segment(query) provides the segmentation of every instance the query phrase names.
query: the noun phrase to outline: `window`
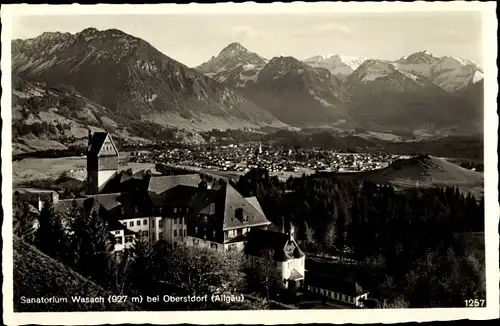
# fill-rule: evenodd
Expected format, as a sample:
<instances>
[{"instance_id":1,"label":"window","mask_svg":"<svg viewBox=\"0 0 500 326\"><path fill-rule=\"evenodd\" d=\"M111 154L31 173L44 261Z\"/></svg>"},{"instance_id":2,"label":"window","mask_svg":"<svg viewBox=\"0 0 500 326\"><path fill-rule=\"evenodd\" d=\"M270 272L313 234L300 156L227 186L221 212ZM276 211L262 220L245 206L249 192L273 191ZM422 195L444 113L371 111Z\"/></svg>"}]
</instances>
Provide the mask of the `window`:
<instances>
[{"instance_id":1,"label":"window","mask_svg":"<svg viewBox=\"0 0 500 326\"><path fill-rule=\"evenodd\" d=\"M155 222L153 219L151 222L151 227L154 228L155 228Z\"/></svg>"},{"instance_id":2,"label":"window","mask_svg":"<svg viewBox=\"0 0 500 326\"><path fill-rule=\"evenodd\" d=\"M149 236L148 231L143 231L142 234L143 237L148 237Z\"/></svg>"},{"instance_id":3,"label":"window","mask_svg":"<svg viewBox=\"0 0 500 326\"><path fill-rule=\"evenodd\" d=\"M216 236L216 231L214 229L213 234L214 239Z\"/></svg>"},{"instance_id":4,"label":"window","mask_svg":"<svg viewBox=\"0 0 500 326\"><path fill-rule=\"evenodd\" d=\"M177 237L177 230L174 230L174 237Z\"/></svg>"},{"instance_id":5,"label":"window","mask_svg":"<svg viewBox=\"0 0 500 326\"><path fill-rule=\"evenodd\" d=\"M205 214L204 217L204 221L207 222L208 218Z\"/></svg>"},{"instance_id":6,"label":"window","mask_svg":"<svg viewBox=\"0 0 500 326\"><path fill-rule=\"evenodd\" d=\"M115 238L116 242L116 244L122 244L122 237L120 236Z\"/></svg>"},{"instance_id":7,"label":"window","mask_svg":"<svg viewBox=\"0 0 500 326\"><path fill-rule=\"evenodd\" d=\"M198 228L199 227L195 226L195 233L197 236L198 232Z\"/></svg>"},{"instance_id":8,"label":"window","mask_svg":"<svg viewBox=\"0 0 500 326\"><path fill-rule=\"evenodd\" d=\"M163 221L159 220L161 221L158 221L158 226L159 228L163 228Z\"/></svg>"},{"instance_id":9,"label":"window","mask_svg":"<svg viewBox=\"0 0 500 326\"><path fill-rule=\"evenodd\" d=\"M159 210L160 214L162 211L162 207L160 207Z\"/></svg>"},{"instance_id":10,"label":"window","mask_svg":"<svg viewBox=\"0 0 500 326\"><path fill-rule=\"evenodd\" d=\"M154 241L156 240L155 237L155 233L152 233L151 237L153 242Z\"/></svg>"},{"instance_id":11,"label":"window","mask_svg":"<svg viewBox=\"0 0 500 326\"><path fill-rule=\"evenodd\" d=\"M121 213L123 216L124 212L124 208L122 205L121 209Z\"/></svg>"},{"instance_id":12,"label":"window","mask_svg":"<svg viewBox=\"0 0 500 326\"><path fill-rule=\"evenodd\" d=\"M241 220L242 218L243 220L243 209L241 208L237 208L235 211L235 216L236 218Z\"/></svg>"},{"instance_id":13,"label":"window","mask_svg":"<svg viewBox=\"0 0 500 326\"><path fill-rule=\"evenodd\" d=\"M130 221L130 227L133 227L134 226L134 222L132 221Z\"/></svg>"},{"instance_id":14,"label":"window","mask_svg":"<svg viewBox=\"0 0 500 326\"><path fill-rule=\"evenodd\" d=\"M138 206L135 206L135 213L138 213Z\"/></svg>"},{"instance_id":15,"label":"window","mask_svg":"<svg viewBox=\"0 0 500 326\"><path fill-rule=\"evenodd\" d=\"M159 235L159 239L157 240L162 240L163 238L163 232L160 232Z\"/></svg>"},{"instance_id":16,"label":"window","mask_svg":"<svg viewBox=\"0 0 500 326\"><path fill-rule=\"evenodd\" d=\"M143 225L147 225L148 223L147 224L148 220L146 219L143 220Z\"/></svg>"},{"instance_id":17,"label":"window","mask_svg":"<svg viewBox=\"0 0 500 326\"><path fill-rule=\"evenodd\" d=\"M140 226L141 225L141 221L139 219L137 222L137 226Z\"/></svg>"},{"instance_id":18,"label":"window","mask_svg":"<svg viewBox=\"0 0 500 326\"><path fill-rule=\"evenodd\" d=\"M177 242L174 242L174 248L177 248L178 244Z\"/></svg>"},{"instance_id":19,"label":"window","mask_svg":"<svg viewBox=\"0 0 500 326\"><path fill-rule=\"evenodd\" d=\"M132 236L128 236L125 238L125 242L128 243L129 243L133 242L133 237Z\"/></svg>"},{"instance_id":20,"label":"window","mask_svg":"<svg viewBox=\"0 0 500 326\"><path fill-rule=\"evenodd\" d=\"M199 245L199 240L195 239L193 239L193 245L196 247L200 246Z\"/></svg>"},{"instance_id":21,"label":"window","mask_svg":"<svg viewBox=\"0 0 500 326\"><path fill-rule=\"evenodd\" d=\"M174 207L173 212L176 213L177 213L177 209L178 208Z\"/></svg>"},{"instance_id":22,"label":"window","mask_svg":"<svg viewBox=\"0 0 500 326\"><path fill-rule=\"evenodd\" d=\"M217 246L218 248L217 244L213 243L212 242L210 246L212 250L213 249L216 249L217 251Z\"/></svg>"}]
</instances>

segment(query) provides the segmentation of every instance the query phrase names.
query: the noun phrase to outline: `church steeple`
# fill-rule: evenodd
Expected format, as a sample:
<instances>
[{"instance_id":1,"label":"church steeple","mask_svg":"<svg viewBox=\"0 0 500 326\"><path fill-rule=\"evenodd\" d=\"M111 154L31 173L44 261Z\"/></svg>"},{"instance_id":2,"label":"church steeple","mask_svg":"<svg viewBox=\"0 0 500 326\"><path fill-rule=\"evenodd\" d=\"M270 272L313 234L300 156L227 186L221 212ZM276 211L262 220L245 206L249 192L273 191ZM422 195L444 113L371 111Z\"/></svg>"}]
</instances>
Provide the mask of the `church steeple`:
<instances>
[{"instance_id":1,"label":"church steeple","mask_svg":"<svg viewBox=\"0 0 500 326\"><path fill-rule=\"evenodd\" d=\"M118 166L119 152L110 135L106 132L96 132L92 133L89 129L89 139L87 151L87 194L95 194L99 193L108 181L118 173Z\"/></svg>"}]
</instances>

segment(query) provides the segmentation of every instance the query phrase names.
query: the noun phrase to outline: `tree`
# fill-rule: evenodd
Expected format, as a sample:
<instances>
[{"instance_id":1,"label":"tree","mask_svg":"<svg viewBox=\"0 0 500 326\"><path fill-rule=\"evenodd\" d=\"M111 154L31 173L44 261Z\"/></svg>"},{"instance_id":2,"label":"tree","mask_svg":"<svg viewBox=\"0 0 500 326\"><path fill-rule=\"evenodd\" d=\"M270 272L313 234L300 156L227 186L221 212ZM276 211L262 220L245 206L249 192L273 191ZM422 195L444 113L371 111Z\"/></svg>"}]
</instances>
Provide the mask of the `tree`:
<instances>
[{"instance_id":1,"label":"tree","mask_svg":"<svg viewBox=\"0 0 500 326\"><path fill-rule=\"evenodd\" d=\"M34 207L27 203L14 198L13 205L13 228L14 234L30 244L34 242L35 235L39 225L38 217L39 213Z\"/></svg>"},{"instance_id":2,"label":"tree","mask_svg":"<svg viewBox=\"0 0 500 326\"><path fill-rule=\"evenodd\" d=\"M60 248L61 242L63 235L62 231L62 227L54 212L54 206L47 202L43 206L39 218L39 227L36 233L35 240L35 245L39 250L52 257L57 259Z\"/></svg>"},{"instance_id":3,"label":"tree","mask_svg":"<svg viewBox=\"0 0 500 326\"><path fill-rule=\"evenodd\" d=\"M207 248L180 246L176 248L172 248L165 243L159 241L153 250L151 257L152 269L152 275L155 280L173 287L176 292L184 294L201 296L206 295L210 296L213 294L234 294L239 292L244 284L244 278L241 269L241 253L235 252L220 252ZM194 305L197 309L205 309L220 305L217 303L209 302L185 303L189 307Z\"/></svg>"},{"instance_id":4,"label":"tree","mask_svg":"<svg viewBox=\"0 0 500 326\"><path fill-rule=\"evenodd\" d=\"M324 241L325 248L329 251L335 250L336 249L335 245L336 239L335 227L335 223L332 221L327 225L324 237Z\"/></svg>"}]
</instances>

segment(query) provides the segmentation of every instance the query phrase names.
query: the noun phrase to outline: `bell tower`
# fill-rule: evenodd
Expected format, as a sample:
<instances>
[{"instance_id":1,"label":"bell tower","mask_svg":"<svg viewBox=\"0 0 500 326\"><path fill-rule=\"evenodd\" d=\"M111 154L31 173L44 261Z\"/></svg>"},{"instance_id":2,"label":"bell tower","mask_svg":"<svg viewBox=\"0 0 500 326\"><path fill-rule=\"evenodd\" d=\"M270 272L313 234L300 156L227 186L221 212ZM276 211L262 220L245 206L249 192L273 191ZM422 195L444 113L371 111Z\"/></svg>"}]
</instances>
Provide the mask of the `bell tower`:
<instances>
[{"instance_id":1,"label":"bell tower","mask_svg":"<svg viewBox=\"0 0 500 326\"><path fill-rule=\"evenodd\" d=\"M118 171L118 163L119 155L118 150L113 141L110 134L106 132L92 132L89 128L88 135L87 162L87 194L98 194L110 179L116 175Z\"/></svg>"}]
</instances>

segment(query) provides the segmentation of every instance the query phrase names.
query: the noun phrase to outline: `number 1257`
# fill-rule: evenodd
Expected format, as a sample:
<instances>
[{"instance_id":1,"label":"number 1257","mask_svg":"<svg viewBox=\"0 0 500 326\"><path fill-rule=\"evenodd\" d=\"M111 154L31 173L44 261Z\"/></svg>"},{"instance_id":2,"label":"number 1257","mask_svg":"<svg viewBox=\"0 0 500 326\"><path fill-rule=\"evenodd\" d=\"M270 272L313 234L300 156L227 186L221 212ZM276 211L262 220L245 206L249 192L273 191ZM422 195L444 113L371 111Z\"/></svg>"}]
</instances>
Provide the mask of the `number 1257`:
<instances>
[{"instance_id":1,"label":"number 1257","mask_svg":"<svg viewBox=\"0 0 500 326\"><path fill-rule=\"evenodd\" d=\"M464 300L466 308L467 307L484 307L485 305L485 300L483 299L466 299L468 300Z\"/></svg>"}]
</instances>

